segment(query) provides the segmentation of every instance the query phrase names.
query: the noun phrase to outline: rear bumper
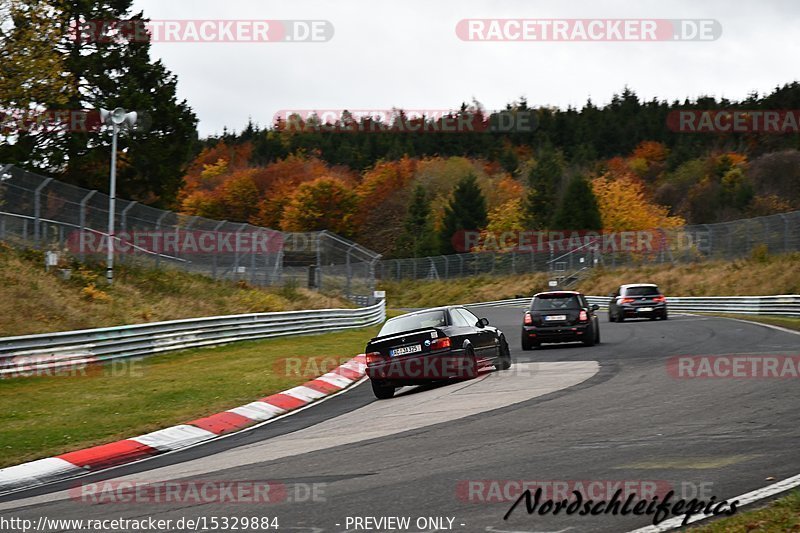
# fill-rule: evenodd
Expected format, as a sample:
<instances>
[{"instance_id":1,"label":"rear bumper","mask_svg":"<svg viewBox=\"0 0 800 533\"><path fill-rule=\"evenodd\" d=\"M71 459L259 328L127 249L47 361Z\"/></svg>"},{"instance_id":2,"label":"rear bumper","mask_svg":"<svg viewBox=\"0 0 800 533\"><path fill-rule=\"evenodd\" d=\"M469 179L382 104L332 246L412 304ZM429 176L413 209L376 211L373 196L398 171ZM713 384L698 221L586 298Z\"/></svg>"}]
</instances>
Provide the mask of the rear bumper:
<instances>
[{"instance_id":1,"label":"rear bumper","mask_svg":"<svg viewBox=\"0 0 800 533\"><path fill-rule=\"evenodd\" d=\"M367 366L366 373L371 380L379 381L383 384L397 386L414 385L453 379L468 379L476 376L473 357L467 356L465 350L454 350L446 353L409 355L383 359L382 361L372 363Z\"/></svg>"},{"instance_id":2,"label":"rear bumper","mask_svg":"<svg viewBox=\"0 0 800 533\"><path fill-rule=\"evenodd\" d=\"M586 336L588 331L591 326L591 322L583 324L570 326L523 326L522 331L522 335L530 341L535 342L567 342L579 340L583 340Z\"/></svg>"},{"instance_id":3,"label":"rear bumper","mask_svg":"<svg viewBox=\"0 0 800 533\"><path fill-rule=\"evenodd\" d=\"M655 304L651 306L636 306L624 305L620 307L620 310L623 314L625 318L648 317L656 317L664 315L667 311L667 305L663 303L659 304ZM642 307L652 309L649 311L643 311Z\"/></svg>"}]
</instances>

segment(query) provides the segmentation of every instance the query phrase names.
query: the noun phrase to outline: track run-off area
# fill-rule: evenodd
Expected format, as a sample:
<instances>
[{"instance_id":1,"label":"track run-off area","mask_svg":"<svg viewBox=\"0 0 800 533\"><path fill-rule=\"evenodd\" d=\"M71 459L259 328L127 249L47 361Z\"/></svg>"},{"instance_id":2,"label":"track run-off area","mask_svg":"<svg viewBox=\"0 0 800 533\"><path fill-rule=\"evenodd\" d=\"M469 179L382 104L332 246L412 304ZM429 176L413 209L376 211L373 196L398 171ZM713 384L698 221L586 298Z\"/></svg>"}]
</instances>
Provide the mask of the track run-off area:
<instances>
[{"instance_id":1,"label":"track run-off area","mask_svg":"<svg viewBox=\"0 0 800 533\"><path fill-rule=\"evenodd\" d=\"M519 341L521 307L481 307L473 310L506 333L515 363L509 371L483 373L477 379L400 390L394 399L377 401L366 383L303 410L252 429L163 456L0 498L0 514L3 518L94 519L200 519L204 517L276 518L280 530L323 533L363 530L368 523L373 531L431 531L447 529L466 532L629 531L652 524L652 516L528 514L521 504L506 521L504 517L525 482L547 488L557 497L559 490L594 486L606 500L621 482L638 489L675 490L677 497L726 500L800 474L800 380L787 378L689 378L678 376L668 368L672 357L690 355L799 355L800 335L740 320L673 314L668 321L630 321L610 324L601 313L601 344L590 348L579 344L546 345L541 349L522 352ZM82 485L106 482L271 482L273 498L256 502L197 500L95 502L79 496ZM402 522L364 520L409 516L409 529L393 528ZM175 525L165 531L186 531Z\"/></svg>"}]
</instances>

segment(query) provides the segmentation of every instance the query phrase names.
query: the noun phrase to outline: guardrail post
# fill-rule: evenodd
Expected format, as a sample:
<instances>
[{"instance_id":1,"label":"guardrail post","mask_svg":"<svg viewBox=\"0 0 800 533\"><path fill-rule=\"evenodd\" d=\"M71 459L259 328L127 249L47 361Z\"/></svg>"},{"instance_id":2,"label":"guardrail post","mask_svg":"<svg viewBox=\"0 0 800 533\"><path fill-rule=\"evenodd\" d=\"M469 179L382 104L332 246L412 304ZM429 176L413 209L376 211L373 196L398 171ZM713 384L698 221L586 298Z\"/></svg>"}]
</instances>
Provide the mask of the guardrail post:
<instances>
[{"instance_id":1,"label":"guardrail post","mask_svg":"<svg viewBox=\"0 0 800 533\"><path fill-rule=\"evenodd\" d=\"M40 228L41 202L41 192L54 178L45 178L36 188L34 191L34 239L37 246L39 245L40 237Z\"/></svg>"}]
</instances>

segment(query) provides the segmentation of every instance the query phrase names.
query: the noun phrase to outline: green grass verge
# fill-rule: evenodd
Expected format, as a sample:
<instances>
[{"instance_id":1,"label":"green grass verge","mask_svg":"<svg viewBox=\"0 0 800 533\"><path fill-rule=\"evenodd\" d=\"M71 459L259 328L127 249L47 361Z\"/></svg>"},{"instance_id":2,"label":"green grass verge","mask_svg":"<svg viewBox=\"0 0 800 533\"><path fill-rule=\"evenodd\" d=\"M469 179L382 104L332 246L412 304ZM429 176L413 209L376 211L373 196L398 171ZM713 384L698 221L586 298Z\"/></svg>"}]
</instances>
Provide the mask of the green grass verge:
<instances>
[{"instance_id":1,"label":"green grass verge","mask_svg":"<svg viewBox=\"0 0 800 533\"><path fill-rule=\"evenodd\" d=\"M731 517L717 520L709 524L690 529L694 533L764 533L791 532L800 531L800 491L795 491L784 497L774 501L762 508L737 514Z\"/></svg>"},{"instance_id":2,"label":"green grass verge","mask_svg":"<svg viewBox=\"0 0 800 533\"><path fill-rule=\"evenodd\" d=\"M237 343L221 347L189 350L140 359L90 366L81 371L50 376L28 377L0 380L0 466L6 466L134 436L232 408L297 385L328 371L363 351L367 341L378 332L379 326L341 332Z\"/></svg>"},{"instance_id":3,"label":"green grass verge","mask_svg":"<svg viewBox=\"0 0 800 533\"><path fill-rule=\"evenodd\" d=\"M800 331L800 318L767 316L757 315L728 314L724 313L696 313L712 316L717 316L725 318L734 318L767 324L778 326L796 331Z\"/></svg>"}]
</instances>

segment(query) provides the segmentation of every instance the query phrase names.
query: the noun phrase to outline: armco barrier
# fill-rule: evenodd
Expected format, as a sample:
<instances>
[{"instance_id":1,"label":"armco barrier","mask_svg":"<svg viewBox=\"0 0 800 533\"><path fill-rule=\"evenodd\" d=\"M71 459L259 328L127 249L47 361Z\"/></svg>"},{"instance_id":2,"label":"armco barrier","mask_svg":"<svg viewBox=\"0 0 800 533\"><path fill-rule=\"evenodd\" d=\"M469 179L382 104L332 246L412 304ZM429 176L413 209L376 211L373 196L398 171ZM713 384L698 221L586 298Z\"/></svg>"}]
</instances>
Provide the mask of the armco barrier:
<instances>
[{"instance_id":1,"label":"armco barrier","mask_svg":"<svg viewBox=\"0 0 800 533\"><path fill-rule=\"evenodd\" d=\"M213 346L238 341L290 335L329 332L381 324L386 318L385 300L371 306L357 309L333 309L220 316L64 332L0 338L0 376L24 376L41 370L100 362L119 358L149 355L168 351L207 346Z\"/></svg>"},{"instance_id":2,"label":"armco barrier","mask_svg":"<svg viewBox=\"0 0 800 533\"><path fill-rule=\"evenodd\" d=\"M670 310L692 312L704 312L795 317L800 317L800 295L777 295L775 296L731 296L709 297L667 297L667 303ZM526 307L530 302L531 298L521 298L487 302L465 304L471 307L498 306L519 307ZM604 296L585 296L590 304L597 304L602 308L607 308L611 297Z\"/></svg>"}]
</instances>

